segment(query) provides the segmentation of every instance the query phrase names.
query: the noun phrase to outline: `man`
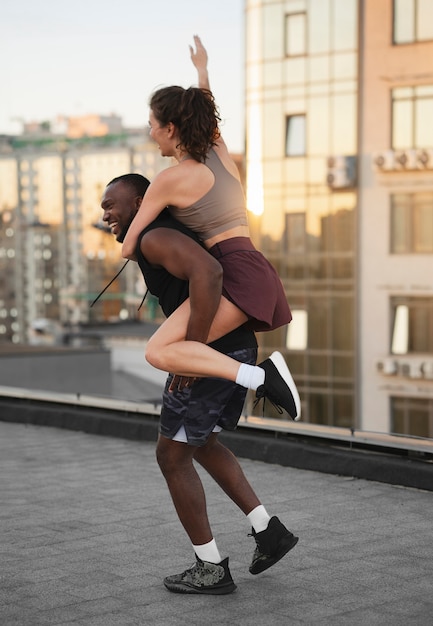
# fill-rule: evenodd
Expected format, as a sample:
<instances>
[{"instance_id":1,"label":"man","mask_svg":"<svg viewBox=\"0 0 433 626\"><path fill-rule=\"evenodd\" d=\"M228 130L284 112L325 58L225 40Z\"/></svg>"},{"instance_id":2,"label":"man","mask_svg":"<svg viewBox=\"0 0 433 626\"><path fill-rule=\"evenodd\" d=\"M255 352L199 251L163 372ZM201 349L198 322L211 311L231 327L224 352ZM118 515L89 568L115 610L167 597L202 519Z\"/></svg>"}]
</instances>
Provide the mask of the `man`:
<instances>
[{"instance_id":1,"label":"man","mask_svg":"<svg viewBox=\"0 0 433 626\"><path fill-rule=\"evenodd\" d=\"M236 589L228 565L228 558L222 559L211 531L207 515L204 488L192 461L198 462L207 471L248 518L257 545L249 571L253 574L258 574L277 562L299 541L275 516L270 517L247 480L236 458L218 439L218 432L223 428L231 431L236 428L243 407L247 389L227 380L207 378L191 381L169 375L164 392L156 454L158 463L165 478L178 516L192 543L196 556L196 565L182 573L166 577L163 582L169 591L183 593L228 594ZM189 297L191 305L191 324L207 326L209 318L217 308L221 293L222 271L220 265L199 243L195 235L165 212L142 232L136 251L136 258L150 292L158 297L163 313L168 316ZM112 180L105 189L101 203L104 221L108 223L118 242L122 242L130 224L140 205L149 182L139 174L127 174ZM216 349L244 363L256 364L257 344L254 334L244 326L210 344Z\"/></svg>"}]
</instances>

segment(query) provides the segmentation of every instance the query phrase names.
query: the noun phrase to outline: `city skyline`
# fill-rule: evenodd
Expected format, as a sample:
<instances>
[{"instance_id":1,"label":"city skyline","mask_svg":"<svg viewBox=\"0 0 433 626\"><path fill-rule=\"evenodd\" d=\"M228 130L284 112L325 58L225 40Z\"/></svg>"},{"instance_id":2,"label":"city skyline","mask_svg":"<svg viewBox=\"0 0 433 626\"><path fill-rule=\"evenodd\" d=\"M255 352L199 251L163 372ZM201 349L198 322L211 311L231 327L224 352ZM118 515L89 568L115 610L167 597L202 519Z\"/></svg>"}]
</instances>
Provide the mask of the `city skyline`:
<instances>
[{"instance_id":1,"label":"city skyline","mask_svg":"<svg viewBox=\"0 0 433 626\"><path fill-rule=\"evenodd\" d=\"M263 333L259 343L263 355L277 349L287 357L302 399L303 420L308 424L433 438L433 284L430 276L433 251L433 140L430 121L433 110L433 80L430 61L433 50L433 20L432 2L333 0L296 0L285 3L246 2L245 93L247 128L246 154L237 155L245 178L252 239L281 277L293 316L291 325L274 335ZM143 140L147 134L140 128L117 135L114 119L110 136L67 141L46 136L2 139L0 202L0 263L3 298L0 309L0 340L24 343L35 319L52 318L67 324L136 317L139 304L135 277L129 280L126 269L102 303L90 313L88 304L120 269L119 258L112 257L108 237L94 225L100 220L100 197L106 182L121 172L138 171L152 180L164 160L155 143ZM119 89L115 77L107 87ZM267 416L278 419L271 406Z\"/></svg>"},{"instance_id":2,"label":"city skyline","mask_svg":"<svg viewBox=\"0 0 433 626\"><path fill-rule=\"evenodd\" d=\"M94 113L104 115L114 113L120 116L125 127L145 127L148 120L148 97L156 87L167 84L180 84L185 87L196 83L196 74L189 57L188 45L193 43L193 34L199 34L208 50L211 85L221 112L223 135L233 153L244 151L244 55L243 0L220 0L217 12L214 5L197 0L187 0L182 3L164 0L154 5L125 0L121 11L112 0L103 4L97 0L78 0L71 6L48 0L36 4L26 0L18 1L3 8L0 29L0 52L6 61L0 68L0 81L4 88L0 105L0 134L20 134L22 123L52 121L59 115L76 116Z\"/></svg>"}]
</instances>

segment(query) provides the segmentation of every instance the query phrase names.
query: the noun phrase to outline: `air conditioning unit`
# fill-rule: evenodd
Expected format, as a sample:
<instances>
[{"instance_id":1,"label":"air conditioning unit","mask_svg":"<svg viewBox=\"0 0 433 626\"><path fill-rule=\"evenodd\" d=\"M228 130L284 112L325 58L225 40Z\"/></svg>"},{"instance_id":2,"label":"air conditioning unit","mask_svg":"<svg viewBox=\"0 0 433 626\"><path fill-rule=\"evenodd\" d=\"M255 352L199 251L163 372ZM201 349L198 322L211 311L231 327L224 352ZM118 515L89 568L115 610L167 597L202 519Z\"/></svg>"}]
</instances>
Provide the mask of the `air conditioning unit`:
<instances>
[{"instance_id":1,"label":"air conditioning unit","mask_svg":"<svg viewBox=\"0 0 433 626\"><path fill-rule=\"evenodd\" d=\"M417 165L418 169L433 169L433 149L416 149L416 155Z\"/></svg>"},{"instance_id":2,"label":"air conditioning unit","mask_svg":"<svg viewBox=\"0 0 433 626\"><path fill-rule=\"evenodd\" d=\"M417 154L416 150L407 149L409 150L395 151L395 169L400 170L413 170L418 169Z\"/></svg>"},{"instance_id":3,"label":"air conditioning unit","mask_svg":"<svg viewBox=\"0 0 433 626\"><path fill-rule=\"evenodd\" d=\"M397 363L394 359L389 358L385 358L377 362L377 368L379 372L387 376L396 375L398 370Z\"/></svg>"},{"instance_id":4,"label":"air conditioning unit","mask_svg":"<svg viewBox=\"0 0 433 626\"><path fill-rule=\"evenodd\" d=\"M422 378L423 374L421 367L422 363L418 361L409 361L405 362L400 362L400 373L402 376L414 379L418 379Z\"/></svg>"},{"instance_id":5,"label":"air conditioning unit","mask_svg":"<svg viewBox=\"0 0 433 626\"><path fill-rule=\"evenodd\" d=\"M433 361L426 361L428 362L423 362L421 366L421 371L423 375L424 378L429 380L433 380Z\"/></svg>"},{"instance_id":6,"label":"air conditioning unit","mask_svg":"<svg viewBox=\"0 0 433 626\"><path fill-rule=\"evenodd\" d=\"M327 183L330 188L335 190L340 189L350 189L356 186L356 156L344 156L338 155L328 157L327 162Z\"/></svg>"},{"instance_id":7,"label":"air conditioning unit","mask_svg":"<svg viewBox=\"0 0 433 626\"><path fill-rule=\"evenodd\" d=\"M327 178L327 185L333 189L346 189L352 187L351 180L348 176L346 171L337 169L333 171L328 171Z\"/></svg>"},{"instance_id":8,"label":"air conditioning unit","mask_svg":"<svg viewBox=\"0 0 433 626\"><path fill-rule=\"evenodd\" d=\"M327 159L327 168L330 169L345 169L346 165L346 157L342 155L335 155L333 156L329 156Z\"/></svg>"},{"instance_id":9,"label":"air conditioning unit","mask_svg":"<svg viewBox=\"0 0 433 626\"><path fill-rule=\"evenodd\" d=\"M372 158L373 169L376 171L383 171L383 172L395 170L395 154L393 150L384 150L386 151L377 152L373 153Z\"/></svg>"}]
</instances>

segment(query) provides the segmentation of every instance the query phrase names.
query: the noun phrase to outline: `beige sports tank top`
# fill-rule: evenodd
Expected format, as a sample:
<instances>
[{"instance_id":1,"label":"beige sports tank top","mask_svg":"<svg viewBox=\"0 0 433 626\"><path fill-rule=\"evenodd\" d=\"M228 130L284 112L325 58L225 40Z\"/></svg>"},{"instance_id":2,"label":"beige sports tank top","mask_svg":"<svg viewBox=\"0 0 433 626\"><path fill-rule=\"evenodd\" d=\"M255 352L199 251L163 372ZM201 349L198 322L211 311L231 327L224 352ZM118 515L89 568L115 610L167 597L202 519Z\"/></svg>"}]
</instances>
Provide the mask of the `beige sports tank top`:
<instances>
[{"instance_id":1,"label":"beige sports tank top","mask_svg":"<svg viewBox=\"0 0 433 626\"><path fill-rule=\"evenodd\" d=\"M192 205L184 209L179 209L175 207L169 207L172 216L196 233L204 241L234 227L242 225L248 226L248 222L243 191L240 183L224 166L214 149L210 149L205 165L213 172L215 178L213 186L205 195Z\"/></svg>"}]
</instances>

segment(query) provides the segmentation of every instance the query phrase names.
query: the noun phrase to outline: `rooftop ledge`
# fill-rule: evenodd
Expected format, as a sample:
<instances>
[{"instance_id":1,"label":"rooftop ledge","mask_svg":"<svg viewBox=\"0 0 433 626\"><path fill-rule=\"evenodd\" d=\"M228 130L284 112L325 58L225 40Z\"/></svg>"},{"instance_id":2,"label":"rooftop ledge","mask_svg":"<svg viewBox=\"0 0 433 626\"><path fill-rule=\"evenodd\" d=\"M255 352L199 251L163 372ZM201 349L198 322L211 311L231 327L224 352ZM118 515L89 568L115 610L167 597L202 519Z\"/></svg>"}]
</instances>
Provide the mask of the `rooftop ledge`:
<instances>
[{"instance_id":1,"label":"rooftop ledge","mask_svg":"<svg viewBox=\"0 0 433 626\"><path fill-rule=\"evenodd\" d=\"M237 430L233 432L222 431L220 439L239 456L287 466L374 480L433 491L433 440L420 438L334 427L252 416L242 416ZM67 394L2 386L0 390L0 420L4 421L57 427L97 434L140 440L155 441L157 436L160 405L77 394Z\"/></svg>"}]
</instances>

